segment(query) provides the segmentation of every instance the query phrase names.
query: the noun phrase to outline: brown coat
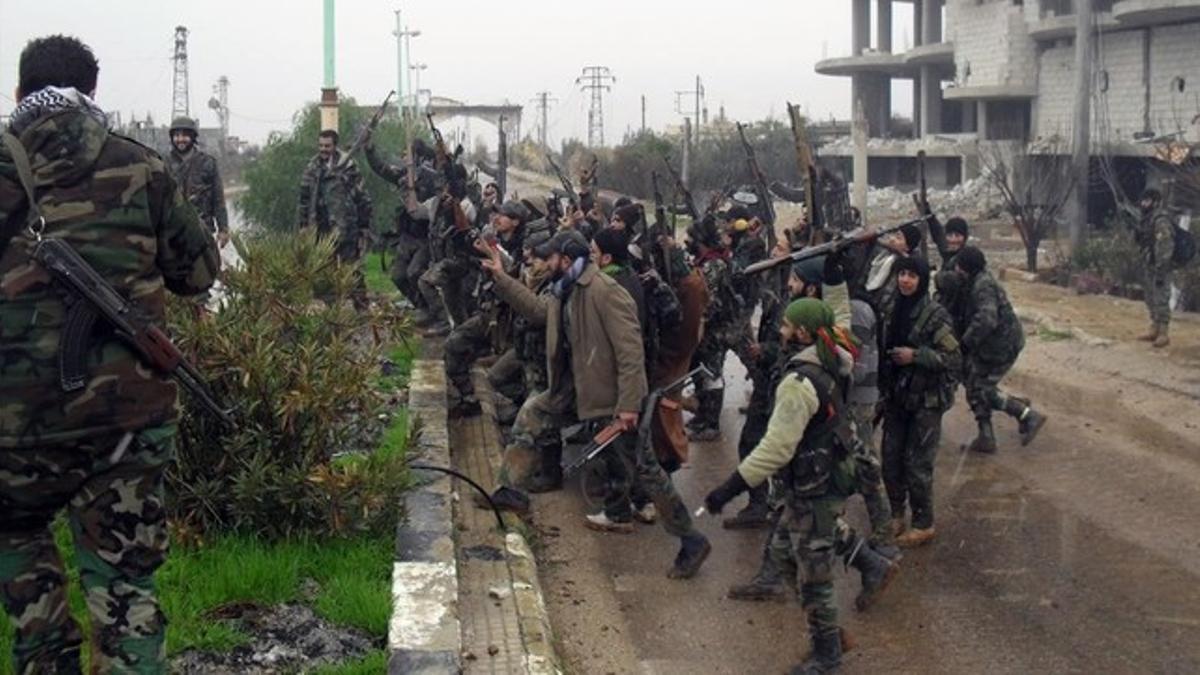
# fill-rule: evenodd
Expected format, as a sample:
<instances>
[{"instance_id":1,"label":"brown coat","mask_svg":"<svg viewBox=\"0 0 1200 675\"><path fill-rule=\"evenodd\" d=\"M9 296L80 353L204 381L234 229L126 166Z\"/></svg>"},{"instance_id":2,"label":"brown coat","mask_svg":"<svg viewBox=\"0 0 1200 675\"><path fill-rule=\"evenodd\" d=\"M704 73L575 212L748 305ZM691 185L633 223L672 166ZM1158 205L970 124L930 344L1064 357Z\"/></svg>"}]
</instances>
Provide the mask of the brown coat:
<instances>
[{"instance_id":1,"label":"brown coat","mask_svg":"<svg viewBox=\"0 0 1200 675\"><path fill-rule=\"evenodd\" d=\"M515 310L546 327L547 365L550 391L561 391L568 366L574 384L576 412L580 420L614 416L618 412L638 412L648 391L642 342L636 307L631 297L615 280L602 273L594 263L589 263L575 285L566 303L570 364L566 363L562 332L563 303L552 295L537 296L519 281L506 275L495 275L495 289L498 295Z\"/></svg>"},{"instance_id":2,"label":"brown coat","mask_svg":"<svg viewBox=\"0 0 1200 675\"><path fill-rule=\"evenodd\" d=\"M661 334L659 349L651 378L652 386L663 386L678 379L689 371L694 353L698 346L703 333L703 321L709 301L708 291L703 278L698 270L693 270L679 281L675 288L682 310L682 320L678 329ZM672 467L687 460L689 448L681 411L677 403L680 394L676 392L668 397L669 401L660 407L652 429L653 445L660 460L666 466Z\"/></svg>"}]
</instances>

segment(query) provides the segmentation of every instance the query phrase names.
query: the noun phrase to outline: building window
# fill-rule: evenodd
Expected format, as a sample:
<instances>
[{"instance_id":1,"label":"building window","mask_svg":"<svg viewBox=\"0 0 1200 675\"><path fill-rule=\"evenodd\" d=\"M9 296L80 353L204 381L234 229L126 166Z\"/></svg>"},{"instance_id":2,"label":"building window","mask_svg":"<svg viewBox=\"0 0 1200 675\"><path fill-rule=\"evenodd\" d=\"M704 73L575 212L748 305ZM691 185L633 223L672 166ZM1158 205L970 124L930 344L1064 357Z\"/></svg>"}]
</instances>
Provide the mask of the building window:
<instances>
[{"instance_id":1,"label":"building window","mask_svg":"<svg viewBox=\"0 0 1200 675\"><path fill-rule=\"evenodd\" d=\"M1175 93L1182 93L1185 91L1186 83L1185 79L1181 76L1176 76L1171 81L1170 86L1170 90Z\"/></svg>"},{"instance_id":2,"label":"building window","mask_svg":"<svg viewBox=\"0 0 1200 675\"><path fill-rule=\"evenodd\" d=\"M1109 90L1110 80L1108 70L1100 70L1098 74L1098 87L1101 92L1106 92Z\"/></svg>"}]
</instances>

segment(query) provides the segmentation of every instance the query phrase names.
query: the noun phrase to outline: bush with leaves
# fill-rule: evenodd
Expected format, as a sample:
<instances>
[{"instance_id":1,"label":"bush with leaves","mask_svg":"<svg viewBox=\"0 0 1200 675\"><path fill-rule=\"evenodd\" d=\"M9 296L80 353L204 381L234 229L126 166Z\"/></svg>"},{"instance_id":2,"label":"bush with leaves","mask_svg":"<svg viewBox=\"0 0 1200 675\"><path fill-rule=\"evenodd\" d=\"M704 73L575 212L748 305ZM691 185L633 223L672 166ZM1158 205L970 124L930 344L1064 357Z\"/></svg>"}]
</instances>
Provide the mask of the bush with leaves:
<instances>
[{"instance_id":1,"label":"bush with leaves","mask_svg":"<svg viewBox=\"0 0 1200 675\"><path fill-rule=\"evenodd\" d=\"M332 461L337 453L369 453L376 447L385 417L386 393L380 390L380 365L388 347L403 339L408 326L386 302L360 313L353 308L354 270L335 261L335 239L304 230L294 234L264 233L234 240L244 265L226 271L221 311L199 317L188 301L173 303L170 322L181 347L212 380L217 396L236 407L237 429L224 429L197 406L186 405L181 427L178 463L168 474L171 515L183 528L237 530L272 537L303 533L334 534L366 530L386 530L394 526L405 481L404 459L399 452L365 454L359 462Z\"/></svg>"},{"instance_id":2,"label":"bush with leaves","mask_svg":"<svg viewBox=\"0 0 1200 675\"><path fill-rule=\"evenodd\" d=\"M260 229L287 230L294 228L296 221L300 179L306 165L315 154L320 124L319 109L314 103L295 114L292 132L286 133L273 133L257 158L246 166L243 176L248 190L236 204L246 222ZM398 191L371 171L362 152L353 156L364 178L367 191L374 203L374 230L381 231L391 229L400 199ZM385 161L399 162L407 144L403 124L394 116L384 116L374 133L374 142ZM339 107L341 135L340 146L346 149L374 111L360 108L353 99L343 99Z\"/></svg>"}]
</instances>

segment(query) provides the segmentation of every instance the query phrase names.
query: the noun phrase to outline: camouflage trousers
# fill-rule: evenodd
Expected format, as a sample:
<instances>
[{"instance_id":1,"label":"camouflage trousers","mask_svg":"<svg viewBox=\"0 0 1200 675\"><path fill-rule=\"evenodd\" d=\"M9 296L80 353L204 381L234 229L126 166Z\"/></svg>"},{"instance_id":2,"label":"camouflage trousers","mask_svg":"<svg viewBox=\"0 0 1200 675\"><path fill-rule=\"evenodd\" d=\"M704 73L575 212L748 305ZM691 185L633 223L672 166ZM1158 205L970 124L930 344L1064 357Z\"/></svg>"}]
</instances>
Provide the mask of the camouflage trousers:
<instances>
[{"instance_id":1,"label":"camouflage trousers","mask_svg":"<svg viewBox=\"0 0 1200 675\"><path fill-rule=\"evenodd\" d=\"M418 284L420 277L429 266L429 248L425 239L402 233L394 249L394 257L390 266L390 277L396 287L414 307L423 307L425 303Z\"/></svg>"},{"instance_id":2,"label":"camouflage trousers","mask_svg":"<svg viewBox=\"0 0 1200 675\"><path fill-rule=\"evenodd\" d=\"M965 367L964 387L968 404L977 420L990 420L993 410L1003 410L1008 398L1001 393L998 387L999 383L1015 363L1015 359L1000 363L987 363L973 357L967 356Z\"/></svg>"},{"instance_id":3,"label":"camouflage trousers","mask_svg":"<svg viewBox=\"0 0 1200 675\"><path fill-rule=\"evenodd\" d=\"M939 444L943 411L934 409L906 410L899 406L887 406L884 418L882 453L883 478L894 517L902 517L906 512L906 506L911 508L912 515L911 522L915 529L926 529L933 526L933 480L934 462Z\"/></svg>"},{"instance_id":4,"label":"camouflage trousers","mask_svg":"<svg viewBox=\"0 0 1200 675\"><path fill-rule=\"evenodd\" d=\"M891 524L892 512L885 491L882 473L882 465L877 445L874 441L874 429L873 420L876 408L873 404L859 405L850 404L848 407L859 443L855 450L855 474L856 490L863 498L868 514L871 530L870 542L874 545L885 545L893 542L893 534Z\"/></svg>"},{"instance_id":5,"label":"camouflage trousers","mask_svg":"<svg viewBox=\"0 0 1200 675\"><path fill-rule=\"evenodd\" d=\"M524 401L528 391L525 380L525 366L517 354L515 348L509 348L499 357L487 371L488 381L493 391L518 405Z\"/></svg>"},{"instance_id":6,"label":"camouflage trousers","mask_svg":"<svg viewBox=\"0 0 1200 675\"><path fill-rule=\"evenodd\" d=\"M1168 325L1171 317L1170 300L1172 277L1170 268L1156 268L1151 265L1146 265L1143 286L1145 302L1149 311L1151 320L1154 324L1162 326Z\"/></svg>"},{"instance_id":7,"label":"camouflage trousers","mask_svg":"<svg viewBox=\"0 0 1200 675\"><path fill-rule=\"evenodd\" d=\"M445 314L456 325L467 320L470 309L470 289L474 286L475 272L464 262L454 258L446 258L435 263L421 274L418 281L418 286L430 312L439 315Z\"/></svg>"},{"instance_id":8,"label":"camouflage trousers","mask_svg":"<svg viewBox=\"0 0 1200 675\"><path fill-rule=\"evenodd\" d=\"M474 314L465 321L455 326L444 343L444 369L447 381L448 404L452 407L462 404L477 402L471 374L471 369L476 359L490 352L491 344L488 331L490 320L490 313Z\"/></svg>"},{"instance_id":9,"label":"camouflage trousers","mask_svg":"<svg viewBox=\"0 0 1200 675\"><path fill-rule=\"evenodd\" d=\"M653 502L665 531L673 536L682 537L695 531L691 517L669 475L660 462L651 443L637 443L637 432L625 432L602 455L608 480L604 509L606 515L613 521L626 522L632 520L632 507L636 501L638 507ZM594 434L612 420L591 420L590 429Z\"/></svg>"},{"instance_id":10,"label":"camouflage trousers","mask_svg":"<svg viewBox=\"0 0 1200 675\"><path fill-rule=\"evenodd\" d=\"M844 520L845 501L842 497L827 496L813 499L788 499L785 508L768 541L768 553L772 562L785 580L799 585L801 598L811 633L822 634L838 629L838 615L834 592L834 567L839 556L847 554L857 536Z\"/></svg>"},{"instance_id":11,"label":"camouflage trousers","mask_svg":"<svg viewBox=\"0 0 1200 675\"><path fill-rule=\"evenodd\" d=\"M163 472L174 456L176 429L174 425L147 429L137 434L116 464L110 460L121 441L119 435L44 448L0 449L0 598L17 632L13 655L18 674L78 672L82 635L68 608L66 571L51 532L52 520L65 509L90 618L93 669L102 673L165 673L165 619L156 599L153 576L167 555L168 537L163 499Z\"/></svg>"},{"instance_id":12,"label":"camouflage trousers","mask_svg":"<svg viewBox=\"0 0 1200 675\"><path fill-rule=\"evenodd\" d=\"M574 410L573 392L558 392L543 390L527 398L519 410L511 431L511 439L504 451L498 481L501 486L522 490L526 488L528 481L540 467L543 454L561 452L562 443L560 430L577 422Z\"/></svg>"}]
</instances>

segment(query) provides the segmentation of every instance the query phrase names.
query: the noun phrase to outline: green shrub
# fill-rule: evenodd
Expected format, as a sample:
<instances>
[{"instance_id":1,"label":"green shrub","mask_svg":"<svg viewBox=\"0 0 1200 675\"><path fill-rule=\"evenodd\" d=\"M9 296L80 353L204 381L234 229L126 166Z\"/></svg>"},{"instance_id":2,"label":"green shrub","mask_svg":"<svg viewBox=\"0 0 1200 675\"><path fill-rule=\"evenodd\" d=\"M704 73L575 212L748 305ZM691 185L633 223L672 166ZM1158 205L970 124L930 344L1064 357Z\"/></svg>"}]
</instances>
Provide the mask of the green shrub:
<instances>
[{"instance_id":1,"label":"green shrub","mask_svg":"<svg viewBox=\"0 0 1200 675\"><path fill-rule=\"evenodd\" d=\"M178 464L168 475L171 514L183 534L193 530L238 530L269 537L303 533L331 534L391 529L399 516L399 495L406 481L403 453L392 453L360 463L330 463L335 453L374 451L385 421L386 392L381 391L380 366L385 355L401 340L408 326L388 303L378 303L365 313L354 310L349 300L354 284L354 269L334 261L334 240L306 231L293 234L266 233L234 241L244 265L226 272L222 311L199 318L188 303L173 304L171 319L182 349L212 378L219 398L236 406L237 430L224 429L202 410L186 407L181 426Z\"/></svg>"},{"instance_id":2,"label":"green shrub","mask_svg":"<svg viewBox=\"0 0 1200 675\"><path fill-rule=\"evenodd\" d=\"M1072 271L1092 273L1113 284L1124 287L1140 285L1142 281L1144 262L1138 246L1127 228L1110 225L1108 234L1095 234L1084 241L1073 254L1071 262Z\"/></svg>"},{"instance_id":3,"label":"green shrub","mask_svg":"<svg viewBox=\"0 0 1200 675\"><path fill-rule=\"evenodd\" d=\"M243 174L248 191L238 200L237 205L245 221L258 228L285 231L293 228L296 220L300 178L307 163L315 155L320 123L319 107L313 104L296 113L291 133L273 133L257 158L247 165ZM398 191L373 173L367 164L365 157L360 151L354 157L374 205L374 230L382 231L391 229L397 207L400 203ZM389 116L384 118L374 132L374 142L385 161L399 162L406 144L403 126L397 118ZM339 106L341 148L346 149L374 111L359 108L354 99L344 99Z\"/></svg>"}]
</instances>

